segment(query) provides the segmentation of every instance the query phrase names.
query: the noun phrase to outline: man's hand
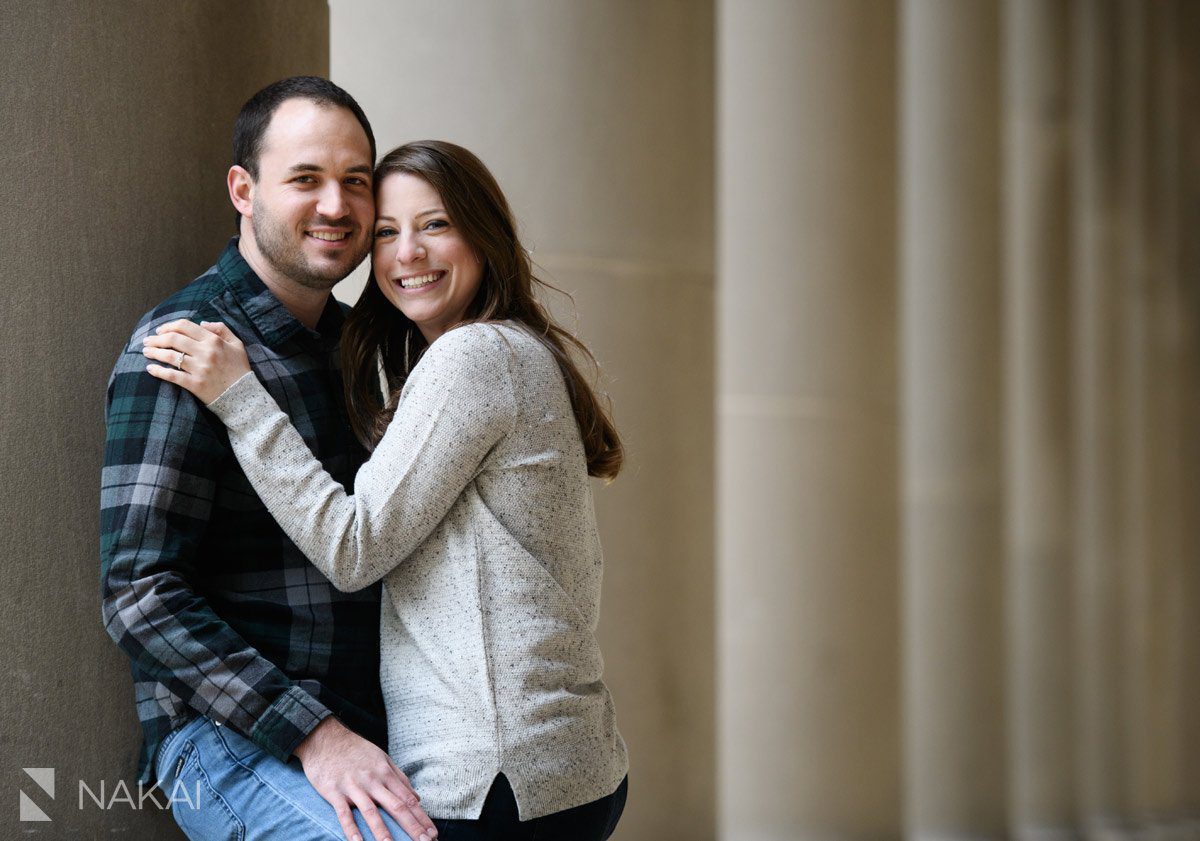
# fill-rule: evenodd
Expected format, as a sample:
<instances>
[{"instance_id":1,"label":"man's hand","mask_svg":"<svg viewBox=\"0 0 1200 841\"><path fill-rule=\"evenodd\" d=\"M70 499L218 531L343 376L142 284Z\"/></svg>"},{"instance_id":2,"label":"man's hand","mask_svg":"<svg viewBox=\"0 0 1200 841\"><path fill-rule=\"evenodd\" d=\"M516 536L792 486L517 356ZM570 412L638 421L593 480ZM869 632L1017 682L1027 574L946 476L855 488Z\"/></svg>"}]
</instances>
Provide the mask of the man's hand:
<instances>
[{"instance_id":1,"label":"man's hand","mask_svg":"<svg viewBox=\"0 0 1200 841\"><path fill-rule=\"evenodd\" d=\"M379 814L378 806L384 808L414 841L429 841L437 837L437 830L418 803L419 799L406 776L380 748L354 733L332 717L327 717L295 749L294 754L300 759L306 776L317 792L333 807L348 841L362 841L352 813L354 807L359 810L377 841L393 841Z\"/></svg>"}]
</instances>

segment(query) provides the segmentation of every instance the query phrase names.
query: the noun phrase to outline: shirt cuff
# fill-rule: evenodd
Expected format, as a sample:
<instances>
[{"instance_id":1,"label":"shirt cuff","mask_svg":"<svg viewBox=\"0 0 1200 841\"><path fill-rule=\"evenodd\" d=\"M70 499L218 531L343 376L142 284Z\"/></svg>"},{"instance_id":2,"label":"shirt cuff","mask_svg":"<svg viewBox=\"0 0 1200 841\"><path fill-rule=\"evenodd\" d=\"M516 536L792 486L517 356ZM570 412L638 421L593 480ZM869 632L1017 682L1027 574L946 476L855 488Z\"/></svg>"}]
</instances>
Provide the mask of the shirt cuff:
<instances>
[{"instance_id":1,"label":"shirt cuff","mask_svg":"<svg viewBox=\"0 0 1200 841\"><path fill-rule=\"evenodd\" d=\"M277 698L259 719L250 734L252 741L275 758L286 763L294 750L320 722L332 714L330 710L298 686L292 686Z\"/></svg>"},{"instance_id":2,"label":"shirt cuff","mask_svg":"<svg viewBox=\"0 0 1200 841\"><path fill-rule=\"evenodd\" d=\"M252 419L261 408L278 409L277 404L252 372L247 372L231 384L216 398L205 406L229 427L239 420Z\"/></svg>"}]
</instances>

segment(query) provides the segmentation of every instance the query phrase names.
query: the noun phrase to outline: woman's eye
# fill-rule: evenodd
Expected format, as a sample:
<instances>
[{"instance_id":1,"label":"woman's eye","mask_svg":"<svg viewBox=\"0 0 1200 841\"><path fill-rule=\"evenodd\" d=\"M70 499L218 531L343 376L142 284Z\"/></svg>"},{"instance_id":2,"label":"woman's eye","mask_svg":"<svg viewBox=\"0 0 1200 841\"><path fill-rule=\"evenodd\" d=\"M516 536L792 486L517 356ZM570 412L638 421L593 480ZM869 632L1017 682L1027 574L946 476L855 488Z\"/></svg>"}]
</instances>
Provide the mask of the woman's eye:
<instances>
[{"instance_id":1,"label":"woman's eye","mask_svg":"<svg viewBox=\"0 0 1200 841\"><path fill-rule=\"evenodd\" d=\"M375 238L388 238L396 235L398 233L394 228L387 227L375 230Z\"/></svg>"},{"instance_id":2,"label":"woman's eye","mask_svg":"<svg viewBox=\"0 0 1200 841\"><path fill-rule=\"evenodd\" d=\"M425 230L435 230L448 227L448 222L444 220L438 220L429 220L424 227Z\"/></svg>"}]
</instances>

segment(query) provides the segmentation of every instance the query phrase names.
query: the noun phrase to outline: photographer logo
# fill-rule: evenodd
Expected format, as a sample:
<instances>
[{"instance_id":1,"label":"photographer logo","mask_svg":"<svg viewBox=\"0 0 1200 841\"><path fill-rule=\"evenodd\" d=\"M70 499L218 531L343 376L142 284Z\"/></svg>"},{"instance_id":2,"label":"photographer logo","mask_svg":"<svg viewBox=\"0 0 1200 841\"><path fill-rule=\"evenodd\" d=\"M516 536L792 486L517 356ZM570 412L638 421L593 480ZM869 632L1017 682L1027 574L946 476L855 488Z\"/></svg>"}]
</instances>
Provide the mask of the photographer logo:
<instances>
[{"instance_id":1,"label":"photographer logo","mask_svg":"<svg viewBox=\"0 0 1200 841\"><path fill-rule=\"evenodd\" d=\"M35 803L24 790L20 790L20 801L19 816L21 822L43 822L52 820L44 810ZM23 768L24 773L32 779L52 801L55 796L55 768Z\"/></svg>"}]
</instances>

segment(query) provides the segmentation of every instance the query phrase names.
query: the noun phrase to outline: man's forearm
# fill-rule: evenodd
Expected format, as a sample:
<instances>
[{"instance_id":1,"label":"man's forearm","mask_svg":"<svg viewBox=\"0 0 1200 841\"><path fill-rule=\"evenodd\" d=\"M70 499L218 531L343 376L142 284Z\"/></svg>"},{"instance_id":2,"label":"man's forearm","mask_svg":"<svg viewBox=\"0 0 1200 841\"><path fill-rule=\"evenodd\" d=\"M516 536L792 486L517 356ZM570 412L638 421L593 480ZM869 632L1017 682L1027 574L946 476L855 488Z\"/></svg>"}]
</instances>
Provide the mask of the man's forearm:
<instances>
[{"instance_id":1,"label":"man's forearm","mask_svg":"<svg viewBox=\"0 0 1200 841\"><path fill-rule=\"evenodd\" d=\"M298 743L331 713L327 708L241 639L177 573L160 572L147 575L108 591L102 607L107 632L130 658L141 677L156 681L198 713L219 723L230 725L271 754L285 761Z\"/></svg>"}]
</instances>

